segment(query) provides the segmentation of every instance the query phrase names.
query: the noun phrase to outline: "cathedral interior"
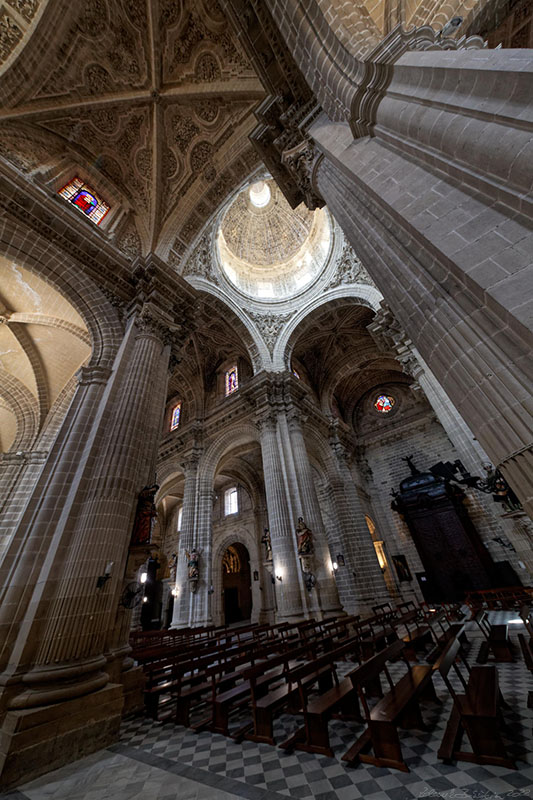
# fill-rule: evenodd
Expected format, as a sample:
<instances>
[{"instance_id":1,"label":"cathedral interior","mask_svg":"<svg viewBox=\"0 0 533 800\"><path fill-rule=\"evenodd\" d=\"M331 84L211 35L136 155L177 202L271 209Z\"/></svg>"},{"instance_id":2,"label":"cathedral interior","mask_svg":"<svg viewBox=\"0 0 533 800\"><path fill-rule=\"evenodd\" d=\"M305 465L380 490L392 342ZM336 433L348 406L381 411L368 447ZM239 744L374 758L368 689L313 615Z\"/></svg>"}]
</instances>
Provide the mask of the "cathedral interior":
<instances>
[{"instance_id":1,"label":"cathedral interior","mask_svg":"<svg viewBox=\"0 0 533 800\"><path fill-rule=\"evenodd\" d=\"M0 796L14 800L171 800L279 800L290 797L332 800L527 796L533 785L532 727L533 619L533 3L529 0L100 0L2 0L0 12Z\"/></svg>"}]
</instances>

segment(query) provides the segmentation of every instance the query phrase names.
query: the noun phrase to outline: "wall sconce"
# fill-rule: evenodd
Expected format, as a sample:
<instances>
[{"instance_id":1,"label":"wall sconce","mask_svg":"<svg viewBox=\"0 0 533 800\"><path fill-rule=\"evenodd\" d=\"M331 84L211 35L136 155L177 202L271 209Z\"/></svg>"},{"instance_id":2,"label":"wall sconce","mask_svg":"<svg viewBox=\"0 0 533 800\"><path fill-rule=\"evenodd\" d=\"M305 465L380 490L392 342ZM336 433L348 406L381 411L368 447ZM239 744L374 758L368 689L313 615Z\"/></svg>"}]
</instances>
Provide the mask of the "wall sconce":
<instances>
[{"instance_id":1,"label":"wall sconce","mask_svg":"<svg viewBox=\"0 0 533 800\"><path fill-rule=\"evenodd\" d=\"M276 575L276 580L280 581L281 583L283 579L282 575Z\"/></svg>"},{"instance_id":2,"label":"wall sconce","mask_svg":"<svg viewBox=\"0 0 533 800\"><path fill-rule=\"evenodd\" d=\"M177 587L176 586L172 589L171 594L175 597L177 597L179 593L179 591Z\"/></svg>"},{"instance_id":3,"label":"wall sconce","mask_svg":"<svg viewBox=\"0 0 533 800\"><path fill-rule=\"evenodd\" d=\"M102 588L111 577L111 573L114 562L108 562L105 568L104 574L97 577L97 587L98 589Z\"/></svg>"},{"instance_id":4,"label":"wall sconce","mask_svg":"<svg viewBox=\"0 0 533 800\"><path fill-rule=\"evenodd\" d=\"M145 596L143 597L143 601L141 602L146 603L148 602L148 598L149 597Z\"/></svg>"},{"instance_id":5,"label":"wall sconce","mask_svg":"<svg viewBox=\"0 0 533 800\"><path fill-rule=\"evenodd\" d=\"M345 559L343 555L343 554L338 553L336 557L336 561L339 567L340 566L345 566Z\"/></svg>"},{"instance_id":6,"label":"wall sconce","mask_svg":"<svg viewBox=\"0 0 533 800\"><path fill-rule=\"evenodd\" d=\"M208 595L209 595L213 594L215 590L214 589L213 585L211 584L208 590Z\"/></svg>"},{"instance_id":7,"label":"wall sconce","mask_svg":"<svg viewBox=\"0 0 533 800\"><path fill-rule=\"evenodd\" d=\"M333 561L332 564L332 574L335 575L338 569L338 563L335 561Z\"/></svg>"},{"instance_id":8,"label":"wall sconce","mask_svg":"<svg viewBox=\"0 0 533 800\"><path fill-rule=\"evenodd\" d=\"M147 572L143 572L140 577L140 580L141 584L145 584L147 580L148 575Z\"/></svg>"}]
</instances>

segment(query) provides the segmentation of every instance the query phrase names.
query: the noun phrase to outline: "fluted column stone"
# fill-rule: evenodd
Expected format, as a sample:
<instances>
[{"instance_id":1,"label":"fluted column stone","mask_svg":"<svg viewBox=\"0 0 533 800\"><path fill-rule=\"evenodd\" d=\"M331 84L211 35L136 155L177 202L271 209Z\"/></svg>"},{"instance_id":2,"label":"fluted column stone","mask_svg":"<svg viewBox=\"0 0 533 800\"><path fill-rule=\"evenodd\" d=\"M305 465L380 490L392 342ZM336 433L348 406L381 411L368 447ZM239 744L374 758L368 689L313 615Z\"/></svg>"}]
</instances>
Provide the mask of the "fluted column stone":
<instances>
[{"instance_id":1,"label":"fluted column stone","mask_svg":"<svg viewBox=\"0 0 533 800\"><path fill-rule=\"evenodd\" d=\"M330 551L317 496L314 479L303 432L301 415L293 409L289 414L284 426L291 449L291 466L293 471L296 496L294 502L305 522L313 534L314 554L312 559L314 572L317 582L312 594L316 591L318 602L318 609L322 614L331 615L341 611L336 583L332 573L332 562L335 557Z\"/></svg>"},{"instance_id":2,"label":"fluted column stone","mask_svg":"<svg viewBox=\"0 0 533 800\"><path fill-rule=\"evenodd\" d=\"M303 582L296 551L295 522L291 517L287 500L284 470L280 453L281 445L276 416L271 414L262 418L258 424L260 436L267 507L273 557L273 573L274 578L278 621L284 621L301 618L307 614L303 601ZM282 581L277 580L276 575L282 576Z\"/></svg>"}]
</instances>

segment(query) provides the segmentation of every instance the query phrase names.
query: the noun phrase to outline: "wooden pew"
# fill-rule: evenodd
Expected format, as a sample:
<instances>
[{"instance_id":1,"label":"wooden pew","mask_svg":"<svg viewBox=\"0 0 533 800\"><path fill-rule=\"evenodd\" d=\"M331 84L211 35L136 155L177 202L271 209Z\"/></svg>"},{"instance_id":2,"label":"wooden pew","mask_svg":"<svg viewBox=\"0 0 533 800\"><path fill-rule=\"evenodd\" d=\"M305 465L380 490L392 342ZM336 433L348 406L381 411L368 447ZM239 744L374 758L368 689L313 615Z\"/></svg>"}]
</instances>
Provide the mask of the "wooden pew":
<instances>
[{"instance_id":1,"label":"wooden pew","mask_svg":"<svg viewBox=\"0 0 533 800\"><path fill-rule=\"evenodd\" d=\"M312 657L316 654L316 643L301 639L299 645L288 648L281 641L281 652L276 653L272 651L268 653L266 661L258 665L254 664L245 669L241 673L242 682L228 690L214 693L212 701L212 712L211 721L208 727L213 732L229 736L229 721L231 713L245 705L251 704L253 709L257 701L268 693L272 688L272 684L277 683L285 686L285 676L296 663L301 659ZM231 736L237 740L242 740L245 733L253 727L253 722L248 722Z\"/></svg>"},{"instance_id":2,"label":"wooden pew","mask_svg":"<svg viewBox=\"0 0 533 800\"><path fill-rule=\"evenodd\" d=\"M404 654L409 660L418 661L418 652L422 650L426 651L429 646L436 640L434 636L432 628L424 618L419 609L415 609L406 612L393 624L395 628L398 638L402 640L405 646ZM445 612L441 612L443 618Z\"/></svg>"},{"instance_id":3,"label":"wooden pew","mask_svg":"<svg viewBox=\"0 0 533 800\"><path fill-rule=\"evenodd\" d=\"M307 676L303 677L299 685L296 677L300 667L292 663L287 663L283 673L284 683L272 689L262 696L258 691L258 680L261 676L260 671L256 668L244 674L250 681L252 713L253 718L251 723L244 727L239 734L252 741L274 744L273 723L275 714L284 708L288 708L291 713L295 713L301 708L300 699L302 687L307 691L318 682L319 688L323 692L333 687L333 679L331 665L337 653L330 647L326 655L325 663L317 668L316 663L320 658L316 652L301 653L298 657L305 657L312 666ZM359 646L358 637L354 636L338 649L343 651L339 658L350 652L358 652ZM315 645L324 645L324 641L319 639ZM295 657L296 653L291 650L288 655Z\"/></svg>"},{"instance_id":4,"label":"wooden pew","mask_svg":"<svg viewBox=\"0 0 533 800\"><path fill-rule=\"evenodd\" d=\"M339 681L335 666L337 661L343 659L348 655L358 655L359 643L355 637L338 648L292 671L290 675L290 680L297 683L298 689L299 703L304 719L304 726L300 728L279 747L286 750L298 749L308 752L314 752L333 757L333 753L329 741L328 723L334 714L341 713L345 719L361 719L356 690L349 676ZM333 686L317 696L310 696L309 692L312 676L324 675L326 671L331 675Z\"/></svg>"},{"instance_id":5,"label":"wooden pew","mask_svg":"<svg viewBox=\"0 0 533 800\"><path fill-rule=\"evenodd\" d=\"M487 611L482 610L478 610L473 619L484 636L486 641L481 645L477 661L485 664L492 652L493 661L500 663L508 663L514 661L514 657L513 646L509 638L508 624L491 625L488 619Z\"/></svg>"},{"instance_id":6,"label":"wooden pew","mask_svg":"<svg viewBox=\"0 0 533 800\"><path fill-rule=\"evenodd\" d=\"M439 666L439 671L453 699L453 707L441 745L437 755L447 763L457 760L468 761L479 764L491 764L513 769L517 767L507 754L500 735L501 707L503 700L499 688L496 666L476 666L470 669L465 660L460 657L459 643L455 639ZM451 665L463 688L463 692L458 693L447 676ZM462 738L465 731L472 747L472 753L460 750ZM461 671L460 664L464 667Z\"/></svg>"},{"instance_id":7,"label":"wooden pew","mask_svg":"<svg viewBox=\"0 0 533 800\"><path fill-rule=\"evenodd\" d=\"M357 690L364 712L367 728L351 748L342 756L342 760L352 764L362 761L378 766L394 768L404 771L410 771L403 759L400 742L397 729L399 725L409 728L425 729L418 701L423 698L437 700L431 680L433 669L431 665L411 665L404 656L404 642L397 641L354 670L349 676ZM369 693L366 687L375 685L383 672L386 677L391 690L370 709L367 700ZM407 673L394 685L387 667L387 662L401 658L407 666ZM372 755L364 751L370 748L374 751Z\"/></svg>"}]
</instances>

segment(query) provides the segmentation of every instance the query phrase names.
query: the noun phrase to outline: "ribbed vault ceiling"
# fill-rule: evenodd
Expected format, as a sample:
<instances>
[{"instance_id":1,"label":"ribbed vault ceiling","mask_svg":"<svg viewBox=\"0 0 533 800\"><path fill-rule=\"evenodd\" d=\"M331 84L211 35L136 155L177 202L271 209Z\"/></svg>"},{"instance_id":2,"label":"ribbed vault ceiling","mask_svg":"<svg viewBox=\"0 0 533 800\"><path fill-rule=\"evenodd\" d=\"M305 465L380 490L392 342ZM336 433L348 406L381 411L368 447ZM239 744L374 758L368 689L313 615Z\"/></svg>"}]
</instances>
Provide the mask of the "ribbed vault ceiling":
<instances>
[{"instance_id":1,"label":"ribbed vault ceiling","mask_svg":"<svg viewBox=\"0 0 533 800\"><path fill-rule=\"evenodd\" d=\"M56 0L45 7L26 45L3 75L0 97L0 153L29 173L45 168L47 176L61 164L78 165L106 201L132 210L117 232L117 243L130 255L152 250L177 259L211 213L259 163L247 136L256 122L251 110L265 94L216 0L135 0L93 0L89 3Z\"/></svg>"}]
</instances>

